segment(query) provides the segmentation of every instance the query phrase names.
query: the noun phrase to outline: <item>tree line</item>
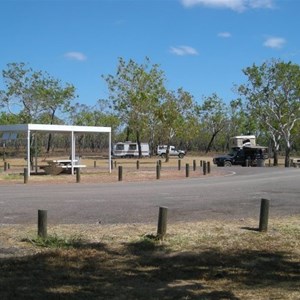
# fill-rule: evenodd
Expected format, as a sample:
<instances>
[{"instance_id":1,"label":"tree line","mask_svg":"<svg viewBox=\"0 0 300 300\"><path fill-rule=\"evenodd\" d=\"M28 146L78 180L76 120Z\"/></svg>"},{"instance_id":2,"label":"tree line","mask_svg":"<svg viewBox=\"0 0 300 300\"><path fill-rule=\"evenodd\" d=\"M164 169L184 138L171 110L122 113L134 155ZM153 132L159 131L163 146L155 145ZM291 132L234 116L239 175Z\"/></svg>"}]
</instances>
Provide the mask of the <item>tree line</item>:
<instances>
[{"instance_id":1,"label":"tree line","mask_svg":"<svg viewBox=\"0 0 300 300\"><path fill-rule=\"evenodd\" d=\"M10 63L2 72L4 87L0 92L0 124L36 123L49 124L66 124L90 126L110 126L112 130L112 141L136 141L141 152L141 142L148 142L152 151L160 144L175 145L188 151L215 152L223 152L228 150L230 137L243 134L254 134L260 144L268 146L274 158L274 165L278 164L278 154L285 154L285 165L288 166L291 153L299 151L300 143L300 68L297 64L276 59L272 59L259 65L254 64L242 70L246 78L245 82L234 87L237 97L228 102L215 93L198 99L180 86L177 90L167 90L166 85L167 77L158 64L153 64L147 56L141 64L131 60L119 58L115 74L101 75L102 79L106 82L109 93L107 99L99 99L93 106L76 102L76 89L74 85L62 82L44 71L34 70L25 63ZM107 147L108 141L104 142L94 135L79 136L80 147L94 151L100 147ZM63 138L54 140L50 134L45 143L48 152L67 143Z\"/></svg>"}]
</instances>

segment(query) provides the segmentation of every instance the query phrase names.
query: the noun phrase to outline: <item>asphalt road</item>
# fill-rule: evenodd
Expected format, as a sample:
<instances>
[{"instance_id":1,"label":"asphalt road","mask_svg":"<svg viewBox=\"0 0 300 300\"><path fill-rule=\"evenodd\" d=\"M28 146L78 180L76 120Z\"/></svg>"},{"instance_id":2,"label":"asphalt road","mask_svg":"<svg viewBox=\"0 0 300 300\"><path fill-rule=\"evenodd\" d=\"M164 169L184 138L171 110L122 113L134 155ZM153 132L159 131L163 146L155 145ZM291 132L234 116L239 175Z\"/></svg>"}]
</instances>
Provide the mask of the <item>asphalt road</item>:
<instances>
[{"instance_id":1,"label":"asphalt road","mask_svg":"<svg viewBox=\"0 0 300 300\"><path fill-rule=\"evenodd\" d=\"M207 219L231 219L258 218L261 198L270 199L270 217L300 214L300 169L288 168L251 168L233 167L228 169L231 174L219 177L207 177L176 180L161 180L133 183L120 182L105 184L76 184L39 185L21 184L0 186L0 224L36 224L38 209L48 210L48 224L100 223L104 224L125 223L157 223L158 206L165 206L169 208L168 215L169 222L186 221L199 221Z\"/></svg>"}]
</instances>

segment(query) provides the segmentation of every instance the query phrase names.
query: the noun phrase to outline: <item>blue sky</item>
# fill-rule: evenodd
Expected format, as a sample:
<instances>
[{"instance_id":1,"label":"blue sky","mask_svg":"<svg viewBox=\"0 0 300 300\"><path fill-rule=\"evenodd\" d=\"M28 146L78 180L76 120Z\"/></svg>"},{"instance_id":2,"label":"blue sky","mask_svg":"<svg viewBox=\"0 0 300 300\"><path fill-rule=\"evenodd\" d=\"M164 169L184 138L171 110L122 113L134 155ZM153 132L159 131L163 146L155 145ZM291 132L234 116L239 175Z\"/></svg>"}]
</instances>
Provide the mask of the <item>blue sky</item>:
<instances>
[{"instance_id":1,"label":"blue sky","mask_svg":"<svg viewBox=\"0 0 300 300\"><path fill-rule=\"evenodd\" d=\"M1 36L0 59L0 70L5 69L7 64L13 62L26 62L35 70L47 71L52 76L75 86L79 97L76 101L89 105L95 105L98 99L107 97L107 87L100 75L115 74L118 58L132 59L139 63L143 62L146 56L150 58L152 63L159 64L166 75L168 90L175 90L181 87L191 93L199 103L202 97L217 93L224 101L228 102L237 96L232 91L233 85L245 82L242 69L255 63L260 64L274 57L300 64L300 20L299 16L300 1L296 0L34 0L0 0L0 30ZM0 88L4 87L1 79Z\"/></svg>"}]
</instances>

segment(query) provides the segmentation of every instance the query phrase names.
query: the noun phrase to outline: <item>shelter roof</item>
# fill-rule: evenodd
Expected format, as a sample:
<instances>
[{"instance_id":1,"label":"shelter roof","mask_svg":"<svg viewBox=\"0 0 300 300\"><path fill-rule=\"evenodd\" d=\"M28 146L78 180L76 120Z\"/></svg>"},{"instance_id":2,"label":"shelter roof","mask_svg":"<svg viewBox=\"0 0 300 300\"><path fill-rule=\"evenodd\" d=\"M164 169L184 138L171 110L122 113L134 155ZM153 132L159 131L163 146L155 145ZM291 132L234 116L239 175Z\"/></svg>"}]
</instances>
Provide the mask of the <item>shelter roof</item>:
<instances>
[{"instance_id":1,"label":"shelter roof","mask_svg":"<svg viewBox=\"0 0 300 300\"><path fill-rule=\"evenodd\" d=\"M111 127L86 126L61 125L38 124L37 124L16 124L12 125L0 125L0 132L24 132L33 131L54 132L59 132L66 133L70 132L79 133L79 132L86 133L110 133L111 131Z\"/></svg>"}]
</instances>

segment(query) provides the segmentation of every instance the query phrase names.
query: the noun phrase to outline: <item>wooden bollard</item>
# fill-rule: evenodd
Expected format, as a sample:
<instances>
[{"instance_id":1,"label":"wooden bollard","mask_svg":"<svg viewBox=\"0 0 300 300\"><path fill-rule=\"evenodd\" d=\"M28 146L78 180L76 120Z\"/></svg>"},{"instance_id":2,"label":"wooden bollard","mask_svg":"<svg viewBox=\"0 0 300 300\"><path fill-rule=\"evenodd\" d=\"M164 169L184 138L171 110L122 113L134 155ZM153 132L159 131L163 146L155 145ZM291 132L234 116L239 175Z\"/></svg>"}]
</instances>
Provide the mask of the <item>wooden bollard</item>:
<instances>
[{"instance_id":1,"label":"wooden bollard","mask_svg":"<svg viewBox=\"0 0 300 300\"><path fill-rule=\"evenodd\" d=\"M7 162L5 160L4 165L4 171L7 171Z\"/></svg>"},{"instance_id":2,"label":"wooden bollard","mask_svg":"<svg viewBox=\"0 0 300 300\"><path fill-rule=\"evenodd\" d=\"M181 168L181 160L179 158L178 163L178 169L180 172Z\"/></svg>"},{"instance_id":3,"label":"wooden bollard","mask_svg":"<svg viewBox=\"0 0 300 300\"><path fill-rule=\"evenodd\" d=\"M112 171L114 167L114 163L112 159L111 161L111 167Z\"/></svg>"},{"instance_id":4,"label":"wooden bollard","mask_svg":"<svg viewBox=\"0 0 300 300\"><path fill-rule=\"evenodd\" d=\"M193 171L196 171L196 160L193 160Z\"/></svg>"},{"instance_id":5,"label":"wooden bollard","mask_svg":"<svg viewBox=\"0 0 300 300\"><path fill-rule=\"evenodd\" d=\"M160 171L161 169L159 163L157 163L156 168L156 179L160 179Z\"/></svg>"},{"instance_id":6,"label":"wooden bollard","mask_svg":"<svg viewBox=\"0 0 300 300\"><path fill-rule=\"evenodd\" d=\"M47 210L38 210L38 236L43 238L47 238Z\"/></svg>"},{"instance_id":7,"label":"wooden bollard","mask_svg":"<svg viewBox=\"0 0 300 300\"><path fill-rule=\"evenodd\" d=\"M118 169L118 180L121 181L123 180L123 170L122 166L119 166Z\"/></svg>"},{"instance_id":8,"label":"wooden bollard","mask_svg":"<svg viewBox=\"0 0 300 300\"><path fill-rule=\"evenodd\" d=\"M80 168L76 168L76 183L80 183L81 179L81 177Z\"/></svg>"},{"instance_id":9,"label":"wooden bollard","mask_svg":"<svg viewBox=\"0 0 300 300\"><path fill-rule=\"evenodd\" d=\"M270 168L271 166L271 159L269 159L268 164Z\"/></svg>"},{"instance_id":10,"label":"wooden bollard","mask_svg":"<svg viewBox=\"0 0 300 300\"><path fill-rule=\"evenodd\" d=\"M162 167L162 161L160 160L158 160L158 163L161 170Z\"/></svg>"},{"instance_id":11,"label":"wooden bollard","mask_svg":"<svg viewBox=\"0 0 300 300\"><path fill-rule=\"evenodd\" d=\"M10 170L10 163L7 163L7 169Z\"/></svg>"},{"instance_id":12,"label":"wooden bollard","mask_svg":"<svg viewBox=\"0 0 300 300\"><path fill-rule=\"evenodd\" d=\"M207 173L207 165L206 161L203 161L203 175L206 175Z\"/></svg>"},{"instance_id":13,"label":"wooden bollard","mask_svg":"<svg viewBox=\"0 0 300 300\"><path fill-rule=\"evenodd\" d=\"M210 174L211 170L210 163L208 160L207 165L207 173Z\"/></svg>"},{"instance_id":14,"label":"wooden bollard","mask_svg":"<svg viewBox=\"0 0 300 300\"><path fill-rule=\"evenodd\" d=\"M97 166L97 162L95 160L94 162L94 168L98 167Z\"/></svg>"},{"instance_id":15,"label":"wooden bollard","mask_svg":"<svg viewBox=\"0 0 300 300\"><path fill-rule=\"evenodd\" d=\"M200 167L203 167L203 160L200 160Z\"/></svg>"},{"instance_id":16,"label":"wooden bollard","mask_svg":"<svg viewBox=\"0 0 300 300\"><path fill-rule=\"evenodd\" d=\"M27 184L28 182L28 168L24 168L24 184Z\"/></svg>"},{"instance_id":17,"label":"wooden bollard","mask_svg":"<svg viewBox=\"0 0 300 300\"><path fill-rule=\"evenodd\" d=\"M189 164L186 164L186 177L189 177Z\"/></svg>"},{"instance_id":18,"label":"wooden bollard","mask_svg":"<svg viewBox=\"0 0 300 300\"><path fill-rule=\"evenodd\" d=\"M139 160L137 160L136 165L137 170L139 170L140 166L140 164Z\"/></svg>"},{"instance_id":19,"label":"wooden bollard","mask_svg":"<svg viewBox=\"0 0 300 300\"><path fill-rule=\"evenodd\" d=\"M158 227L157 228L157 237L161 240L163 240L165 235L166 235L167 229L167 214L168 208L166 207L159 207Z\"/></svg>"},{"instance_id":20,"label":"wooden bollard","mask_svg":"<svg viewBox=\"0 0 300 300\"><path fill-rule=\"evenodd\" d=\"M117 165L117 161L114 161L114 166L116 169Z\"/></svg>"},{"instance_id":21,"label":"wooden bollard","mask_svg":"<svg viewBox=\"0 0 300 300\"><path fill-rule=\"evenodd\" d=\"M268 227L269 209L269 202L271 202L267 199L261 199L260 217L259 226L259 231L267 231Z\"/></svg>"}]
</instances>

